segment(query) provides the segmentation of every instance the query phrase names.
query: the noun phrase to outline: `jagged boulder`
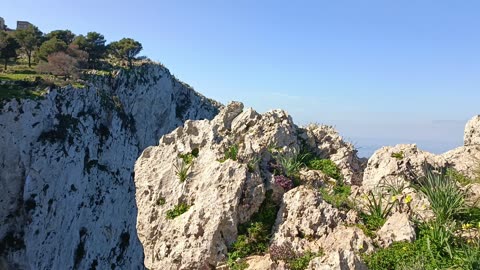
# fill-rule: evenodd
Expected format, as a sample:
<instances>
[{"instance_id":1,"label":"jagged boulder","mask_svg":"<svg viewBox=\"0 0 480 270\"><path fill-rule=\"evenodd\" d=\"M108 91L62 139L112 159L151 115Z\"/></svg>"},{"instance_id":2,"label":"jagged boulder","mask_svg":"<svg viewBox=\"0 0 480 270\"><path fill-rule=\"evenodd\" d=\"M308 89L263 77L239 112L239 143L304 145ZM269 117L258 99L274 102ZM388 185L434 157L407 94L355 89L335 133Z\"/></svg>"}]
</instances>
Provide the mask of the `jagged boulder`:
<instances>
[{"instance_id":1,"label":"jagged boulder","mask_svg":"<svg viewBox=\"0 0 480 270\"><path fill-rule=\"evenodd\" d=\"M311 124L304 128L305 133L303 138L305 139L307 143L314 152L321 157L330 159L339 167L346 183L358 185L362 183L363 171L366 165L363 159L358 158L357 151L351 143L345 142L335 129L331 126Z\"/></svg>"},{"instance_id":2,"label":"jagged boulder","mask_svg":"<svg viewBox=\"0 0 480 270\"><path fill-rule=\"evenodd\" d=\"M413 223L409 219L407 213L396 212L390 216L382 227L377 233L378 241L382 247L387 247L396 242L404 241L411 242L415 240L416 236L415 229Z\"/></svg>"},{"instance_id":3,"label":"jagged boulder","mask_svg":"<svg viewBox=\"0 0 480 270\"><path fill-rule=\"evenodd\" d=\"M187 121L184 126L161 138L159 146L146 148L136 163L135 170L136 196L138 208L137 229L139 238L144 247L145 257L145 266L150 269L209 269L215 267L226 259L227 247L236 240L238 225L247 221L253 213L257 211L265 196L265 191L271 184L272 177L268 171L262 171L263 179L260 172L264 166L257 166L254 172L248 170L248 162L256 159L262 164L262 157L268 156L268 146L273 144L280 147L299 148L296 135L296 128L288 114L282 111L271 111L261 115L250 109L243 111L243 104L234 102L225 107L212 121ZM185 181L181 182L177 174L179 155L193 152L198 151ZM190 206L186 212L172 219L167 219L167 212L181 203ZM233 147L239 153L225 161L225 153L231 151ZM163 204L158 204L160 197Z\"/></svg>"},{"instance_id":4,"label":"jagged boulder","mask_svg":"<svg viewBox=\"0 0 480 270\"><path fill-rule=\"evenodd\" d=\"M434 167L443 167L447 165L447 161L443 158L427 152L418 149L415 144L409 144L407 145L399 145L391 147L383 147L375 152L369 160L364 173L362 184L363 191L366 191L374 189L382 185L405 181L411 181L417 176L423 175L425 163Z\"/></svg>"},{"instance_id":5,"label":"jagged boulder","mask_svg":"<svg viewBox=\"0 0 480 270\"><path fill-rule=\"evenodd\" d=\"M480 115L478 115L474 117L466 124L464 136L464 146L480 145Z\"/></svg>"}]
</instances>

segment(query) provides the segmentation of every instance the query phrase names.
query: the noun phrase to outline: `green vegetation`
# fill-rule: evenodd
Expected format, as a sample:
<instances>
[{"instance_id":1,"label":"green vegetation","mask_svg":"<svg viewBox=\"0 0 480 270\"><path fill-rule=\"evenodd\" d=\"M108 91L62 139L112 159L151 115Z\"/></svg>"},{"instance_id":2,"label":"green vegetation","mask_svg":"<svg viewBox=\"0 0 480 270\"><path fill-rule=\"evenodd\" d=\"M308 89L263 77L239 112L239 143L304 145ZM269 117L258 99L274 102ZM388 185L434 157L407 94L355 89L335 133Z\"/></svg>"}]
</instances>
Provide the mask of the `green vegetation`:
<instances>
[{"instance_id":1,"label":"green vegetation","mask_svg":"<svg viewBox=\"0 0 480 270\"><path fill-rule=\"evenodd\" d=\"M298 173L305 165L306 154L300 154L295 152L289 155L287 154L276 154L275 158L279 165L280 164L283 169L283 173L286 177L294 179L298 177Z\"/></svg>"},{"instance_id":2,"label":"green vegetation","mask_svg":"<svg viewBox=\"0 0 480 270\"><path fill-rule=\"evenodd\" d=\"M89 78L89 69L98 68L110 73L113 68L118 65L125 66L125 62L131 68L139 53L142 49L142 45L137 41L130 39L124 39L107 45L104 36L96 32L90 32L85 36L81 35L77 36L69 30L56 30L46 34L42 33L36 26L31 26L25 29L7 32L0 30L0 59L4 65L0 70L0 103L6 100L23 98L34 99L39 98L47 92L45 88L69 85L79 88L84 88L84 80Z\"/></svg>"},{"instance_id":3,"label":"green vegetation","mask_svg":"<svg viewBox=\"0 0 480 270\"><path fill-rule=\"evenodd\" d=\"M338 180L342 178L341 173L339 169L334 162L328 159L325 159L313 158L308 161L307 165L309 169L317 170L321 170L323 172L328 176L336 180Z\"/></svg>"},{"instance_id":4,"label":"green vegetation","mask_svg":"<svg viewBox=\"0 0 480 270\"><path fill-rule=\"evenodd\" d=\"M260 157L254 157L248 161L247 166L248 171L252 173L253 172L255 171L257 167L259 162L260 162Z\"/></svg>"},{"instance_id":5,"label":"green vegetation","mask_svg":"<svg viewBox=\"0 0 480 270\"><path fill-rule=\"evenodd\" d=\"M334 207L346 210L353 208L353 203L349 199L351 192L351 186L347 185L341 180L337 180L335 186L330 190L324 187L319 189L324 200L334 206Z\"/></svg>"},{"instance_id":6,"label":"green vegetation","mask_svg":"<svg viewBox=\"0 0 480 270\"><path fill-rule=\"evenodd\" d=\"M316 257L323 256L323 251L316 252L316 253L309 251L298 253L294 251L290 243L284 243L281 245L272 245L269 250L270 256L273 261L277 263L280 261L284 261L288 269L295 270L302 270L307 268L309 263L312 259Z\"/></svg>"},{"instance_id":7,"label":"green vegetation","mask_svg":"<svg viewBox=\"0 0 480 270\"><path fill-rule=\"evenodd\" d=\"M159 206L161 206L165 204L166 202L165 198L161 196L156 200L156 205Z\"/></svg>"},{"instance_id":8,"label":"green vegetation","mask_svg":"<svg viewBox=\"0 0 480 270\"><path fill-rule=\"evenodd\" d=\"M396 152L391 154L391 157L400 160L404 159L404 152L402 151L398 152Z\"/></svg>"},{"instance_id":9,"label":"green vegetation","mask_svg":"<svg viewBox=\"0 0 480 270\"><path fill-rule=\"evenodd\" d=\"M369 255L365 255L364 259L368 267L373 270L388 269L424 269L428 270L439 269L480 269L480 239L478 235L480 231L480 208L476 205L470 205L465 201L466 193L456 183L454 175L444 170L438 173L429 169L425 171L425 176L418 179L415 188L427 197L435 216L434 220L426 221L417 221L417 240L412 243L395 243L391 246Z\"/></svg>"},{"instance_id":10,"label":"green vegetation","mask_svg":"<svg viewBox=\"0 0 480 270\"><path fill-rule=\"evenodd\" d=\"M179 216L188 211L191 206L184 203L181 203L177 205L172 209L168 210L166 213L166 218L169 219L173 219Z\"/></svg>"},{"instance_id":11,"label":"green vegetation","mask_svg":"<svg viewBox=\"0 0 480 270\"><path fill-rule=\"evenodd\" d=\"M267 191L265 200L264 200L257 213L254 214L249 222L239 225L238 230L238 235L237 239L230 248L228 254L228 266L234 269L242 269L238 266L242 264L242 258L253 255L258 255L262 254L268 250L268 247L271 236L271 231L274 225L279 207L272 199L272 191Z\"/></svg>"},{"instance_id":12,"label":"green vegetation","mask_svg":"<svg viewBox=\"0 0 480 270\"><path fill-rule=\"evenodd\" d=\"M177 164L174 164L175 170L176 170L176 174L179 178L180 182L184 182L188 177L190 173L191 165L192 165L191 163L189 164L182 159L179 160L181 161Z\"/></svg>"},{"instance_id":13,"label":"green vegetation","mask_svg":"<svg viewBox=\"0 0 480 270\"><path fill-rule=\"evenodd\" d=\"M366 211L360 213L360 217L362 218L367 229L375 231L385 224L385 222L392 209L396 205L396 200L387 200L386 204L385 201L381 194L377 194L373 191L369 191L366 197Z\"/></svg>"},{"instance_id":14,"label":"green vegetation","mask_svg":"<svg viewBox=\"0 0 480 270\"><path fill-rule=\"evenodd\" d=\"M479 177L475 179L470 178L467 176L452 168L447 168L446 173L447 177L448 177L454 180L464 186L475 183L480 183L480 177Z\"/></svg>"},{"instance_id":15,"label":"green vegetation","mask_svg":"<svg viewBox=\"0 0 480 270\"><path fill-rule=\"evenodd\" d=\"M237 144L234 144L230 146L225 153L223 158L218 161L223 162L224 162L229 159L234 160L232 161L237 161L238 155L238 153L239 149Z\"/></svg>"}]
</instances>

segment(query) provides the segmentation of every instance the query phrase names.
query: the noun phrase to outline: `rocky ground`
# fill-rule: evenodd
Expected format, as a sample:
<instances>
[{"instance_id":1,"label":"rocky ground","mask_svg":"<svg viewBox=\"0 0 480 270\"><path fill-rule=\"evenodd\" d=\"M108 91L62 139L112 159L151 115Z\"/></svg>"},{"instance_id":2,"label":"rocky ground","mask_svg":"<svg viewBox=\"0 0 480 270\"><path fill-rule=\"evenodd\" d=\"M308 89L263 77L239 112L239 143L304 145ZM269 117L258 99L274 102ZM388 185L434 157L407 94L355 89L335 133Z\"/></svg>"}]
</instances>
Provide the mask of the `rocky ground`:
<instances>
[{"instance_id":1,"label":"rocky ground","mask_svg":"<svg viewBox=\"0 0 480 270\"><path fill-rule=\"evenodd\" d=\"M367 269L367 257L398 242L414 242L417 238L418 219L425 221L436 218L426 196L412 186L424 174L426 166L448 168L457 175L474 178L480 155L480 117L476 117L467 124L465 135L465 145L442 155L436 155L419 150L415 145L400 145L379 149L368 161L359 159L353 146L343 140L335 130L327 126L312 125L304 128L296 126L286 112L278 110L260 114L251 109L244 109L242 104L234 102L225 107L213 120L190 121L160 139L159 145L146 148L135 164L136 201L138 206L137 233L144 248L145 266L150 269ZM372 200L384 203L380 208L385 214L379 222L370 219L369 204ZM479 183L469 183L467 200L472 200L479 196Z\"/></svg>"}]
</instances>

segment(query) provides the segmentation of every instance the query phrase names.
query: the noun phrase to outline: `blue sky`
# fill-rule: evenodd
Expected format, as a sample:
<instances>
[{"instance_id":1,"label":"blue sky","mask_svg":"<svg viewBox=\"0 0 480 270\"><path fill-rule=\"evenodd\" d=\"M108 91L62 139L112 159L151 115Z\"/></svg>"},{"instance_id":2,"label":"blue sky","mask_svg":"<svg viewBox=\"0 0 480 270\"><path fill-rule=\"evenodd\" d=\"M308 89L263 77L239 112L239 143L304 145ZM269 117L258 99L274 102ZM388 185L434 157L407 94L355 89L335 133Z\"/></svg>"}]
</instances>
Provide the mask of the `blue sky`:
<instances>
[{"instance_id":1,"label":"blue sky","mask_svg":"<svg viewBox=\"0 0 480 270\"><path fill-rule=\"evenodd\" d=\"M231 100L238 100L260 111L276 108L286 109L299 124L314 122L332 124L366 156L379 145L417 142L422 148L438 153L462 144L463 130L466 121L480 111L480 1L412 1L357 0L343 1L255 1L199 0L152 1L86 0L68 4L60 0L23 0L20 5L17 0L2 0L0 14L10 26L14 26L16 20L27 20L35 24L44 32L67 28L79 34L94 31L102 33L110 41L130 36L144 44L143 54L166 65L176 76L207 96L225 103Z\"/></svg>"}]
</instances>

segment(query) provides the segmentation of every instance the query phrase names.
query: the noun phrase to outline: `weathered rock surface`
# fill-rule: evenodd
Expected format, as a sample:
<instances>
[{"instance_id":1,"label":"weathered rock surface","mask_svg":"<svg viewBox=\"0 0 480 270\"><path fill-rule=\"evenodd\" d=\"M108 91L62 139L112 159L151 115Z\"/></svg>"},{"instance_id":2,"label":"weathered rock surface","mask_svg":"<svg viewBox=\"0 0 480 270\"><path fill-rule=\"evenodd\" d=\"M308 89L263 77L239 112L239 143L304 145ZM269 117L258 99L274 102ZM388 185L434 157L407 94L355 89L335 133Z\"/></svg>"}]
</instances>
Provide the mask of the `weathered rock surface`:
<instances>
[{"instance_id":1,"label":"weathered rock surface","mask_svg":"<svg viewBox=\"0 0 480 270\"><path fill-rule=\"evenodd\" d=\"M159 146L147 148L138 160L135 167L136 198L138 207L137 230L145 252L145 266L150 269L210 269L226 259L227 247L236 240L238 225L247 221L264 200L268 179L262 179L258 171L249 173L246 162L256 157L260 158L267 153L268 146L274 144L280 147L299 147L296 138L296 128L288 115L281 111L274 111L261 115L249 109L242 112L243 107L242 103L231 103L211 121L187 121L184 126L163 137ZM185 182L181 182L175 174L179 154L192 152L195 148L199 150L198 156L194 159L190 174ZM180 203L191 205L190 209L175 219L170 220L166 218L167 211ZM237 145L239 150L237 161L229 159L224 162L219 161L232 145ZM161 197L165 199L165 205L157 205L157 200Z\"/></svg>"},{"instance_id":2,"label":"weathered rock surface","mask_svg":"<svg viewBox=\"0 0 480 270\"><path fill-rule=\"evenodd\" d=\"M362 187L365 190L371 190L380 186L394 182L399 182L413 180L416 175L423 175L424 167L425 163L435 167L443 167L447 165L446 159L418 149L415 144L409 144L407 145L398 145L391 147L384 147L376 151L373 156L369 159L363 178Z\"/></svg>"},{"instance_id":3,"label":"weathered rock surface","mask_svg":"<svg viewBox=\"0 0 480 270\"><path fill-rule=\"evenodd\" d=\"M464 146L480 145L480 115L478 115L474 117L466 124L464 136Z\"/></svg>"},{"instance_id":4,"label":"weathered rock surface","mask_svg":"<svg viewBox=\"0 0 480 270\"><path fill-rule=\"evenodd\" d=\"M357 151L352 144L345 141L343 139L333 127L329 126L312 124L306 127L305 130L306 136L304 136L308 145L315 151L315 153L321 157L331 159L340 169L346 183L357 185L361 184L363 175L363 171L366 165L363 159L358 158Z\"/></svg>"},{"instance_id":5,"label":"weathered rock surface","mask_svg":"<svg viewBox=\"0 0 480 270\"><path fill-rule=\"evenodd\" d=\"M388 247L393 243L403 241L410 242L414 241L416 237L415 230L413 224L409 219L409 216L405 213L396 212L390 216L382 227L377 233L378 238L379 242L382 247Z\"/></svg>"},{"instance_id":6,"label":"weathered rock surface","mask_svg":"<svg viewBox=\"0 0 480 270\"><path fill-rule=\"evenodd\" d=\"M143 248L138 240L135 227L137 213L133 175L133 166L141 151L147 146L156 144L160 136L171 131L188 119L212 118L217 113L219 104L205 98L177 80L162 66L155 64L146 64L129 71L123 71L111 77L92 77L92 84L83 89L65 88L52 90L43 100L31 100L11 101L3 105L0 114L0 187L2 193L0 200L0 257L4 256L13 269L143 269Z\"/></svg>"}]
</instances>

